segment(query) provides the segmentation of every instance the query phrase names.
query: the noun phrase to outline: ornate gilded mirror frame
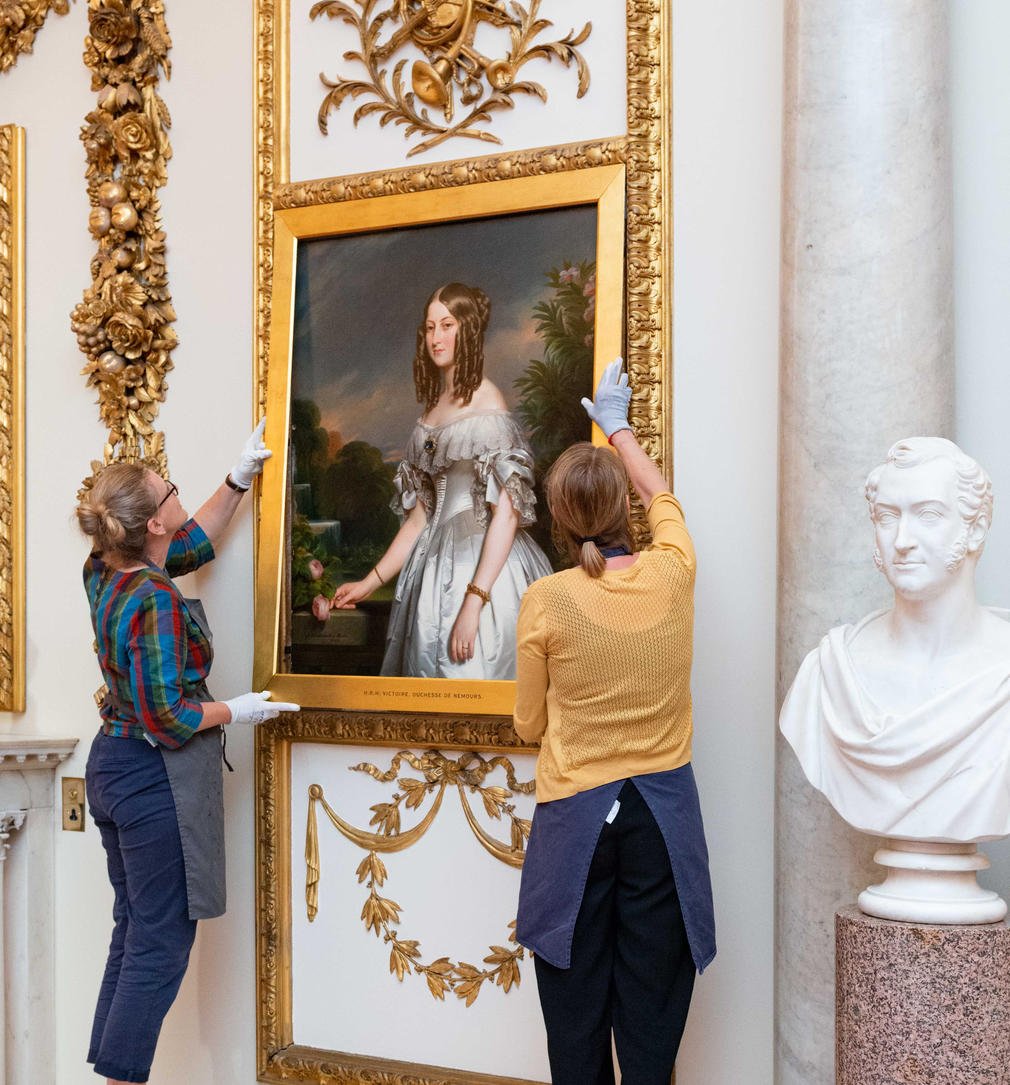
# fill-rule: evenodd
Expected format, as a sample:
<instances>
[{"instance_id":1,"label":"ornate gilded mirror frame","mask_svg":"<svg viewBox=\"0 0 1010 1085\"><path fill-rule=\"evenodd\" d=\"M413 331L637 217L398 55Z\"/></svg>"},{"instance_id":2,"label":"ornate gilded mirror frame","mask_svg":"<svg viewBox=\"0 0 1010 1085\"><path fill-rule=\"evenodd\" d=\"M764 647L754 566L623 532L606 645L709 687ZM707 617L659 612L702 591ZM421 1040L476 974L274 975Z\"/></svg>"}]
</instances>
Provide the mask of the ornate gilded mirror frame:
<instances>
[{"instance_id":1,"label":"ornate gilded mirror frame","mask_svg":"<svg viewBox=\"0 0 1010 1085\"><path fill-rule=\"evenodd\" d=\"M672 355L670 129L670 0L625 0L627 36L627 135L560 146L306 181L289 178L289 0L257 0L256 197L257 267L255 285L256 341L254 364L257 413L266 410L275 252L275 211L459 187L508 178L531 177L606 165L626 166L625 291L626 355L634 393L631 420L652 457L672 474ZM524 748L513 732L510 717L332 711L306 713L259 729L257 748L257 1069L259 1080L410 1085L521 1085L509 1079L295 1045L292 1003L292 936L291 753L295 742L516 753ZM455 153L472 153L469 145Z\"/></svg>"},{"instance_id":2,"label":"ornate gilded mirror frame","mask_svg":"<svg viewBox=\"0 0 1010 1085\"><path fill-rule=\"evenodd\" d=\"M25 132L19 125L0 126L0 711L23 711L25 707L25 593L24 564L24 350L25 320L24 274L25 187L24 164Z\"/></svg>"}]
</instances>

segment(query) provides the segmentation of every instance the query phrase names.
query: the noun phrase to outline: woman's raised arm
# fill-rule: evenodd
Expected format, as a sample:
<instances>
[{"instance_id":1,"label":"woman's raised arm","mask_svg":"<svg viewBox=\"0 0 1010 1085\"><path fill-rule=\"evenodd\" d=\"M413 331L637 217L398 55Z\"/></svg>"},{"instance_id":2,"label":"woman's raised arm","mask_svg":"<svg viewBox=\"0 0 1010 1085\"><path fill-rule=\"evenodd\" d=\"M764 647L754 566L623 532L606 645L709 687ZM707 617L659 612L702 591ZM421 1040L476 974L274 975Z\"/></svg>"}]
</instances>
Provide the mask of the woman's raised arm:
<instances>
[{"instance_id":1,"label":"woman's raised arm","mask_svg":"<svg viewBox=\"0 0 1010 1085\"><path fill-rule=\"evenodd\" d=\"M264 446L263 437L266 420L264 416L246 441L240 454L239 460L229 473L226 479L198 510L194 518L211 541L215 545L232 518L244 494L251 486L254 478L262 472L264 461L272 456L272 452Z\"/></svg>"},{"instance_id":2,"label":"woman's raised arm","mask_svg":"<svg viewBox=\"0 0 1010 1085\"><path fill-rule=\"evenodd\" d=\"M593 401L583 398L581 402L590 417L605 434L625 465L631 482L643 504L648 507L656 495L669 490L669 486L659 469L640 446L630 426L628 412L631 396L627 373L622 371L623 360L618 358L608 365L601 377Z\"/></svg>"}]
</instances>

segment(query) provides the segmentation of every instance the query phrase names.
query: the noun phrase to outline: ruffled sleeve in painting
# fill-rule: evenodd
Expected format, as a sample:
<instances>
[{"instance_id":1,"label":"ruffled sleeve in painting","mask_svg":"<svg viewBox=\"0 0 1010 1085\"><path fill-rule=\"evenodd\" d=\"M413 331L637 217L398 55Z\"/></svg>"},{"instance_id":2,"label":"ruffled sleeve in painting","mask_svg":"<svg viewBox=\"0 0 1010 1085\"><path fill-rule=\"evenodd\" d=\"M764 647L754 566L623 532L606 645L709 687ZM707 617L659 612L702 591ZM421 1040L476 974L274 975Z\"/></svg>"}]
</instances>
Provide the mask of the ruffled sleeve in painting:
<instances>
[{"instance_id":1,"label":"ruffled sleeve in painting","mask_svg":"<svg viewBox=\"0 0 1010 1085\"><path fill-rule=\"evenodd\" d=\"M518 515L522 527L528 527L536 522L534 489L533 458L523 446L507 450L486 452L474 460L475 479L473 489L474 511L479 523L486 527L489 519L489 507L499 504L503 490L508 493L513 508Z\"/></svg>"},{"instance_id":2,"label":"ruffled sleeve in painting","mask_svg":"<svg viewBox=\"0 0 1010 1085\"><path fill-rule=\"evenodd\" d=\"M390 503L391 510L402 519L416 506L418 500L430 510L430 504L426 497L426 478L416 467L407 460L402 460L399 465L393 479L396 492Z\"/></svg>"}]
</instances>

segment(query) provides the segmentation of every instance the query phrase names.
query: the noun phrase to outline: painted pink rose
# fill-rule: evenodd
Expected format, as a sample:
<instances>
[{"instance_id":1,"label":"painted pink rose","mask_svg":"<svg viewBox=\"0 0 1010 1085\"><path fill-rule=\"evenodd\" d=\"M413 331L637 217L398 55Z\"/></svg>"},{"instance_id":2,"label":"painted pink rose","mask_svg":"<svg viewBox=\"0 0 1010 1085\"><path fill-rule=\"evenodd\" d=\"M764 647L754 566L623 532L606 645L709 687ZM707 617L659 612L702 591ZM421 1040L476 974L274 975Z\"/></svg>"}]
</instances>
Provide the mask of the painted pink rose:
<instances>
[{"instance_id":1,"label":"painted pink rose","mask_svg":"<svg viewBox=\"0 0 1010 1085\"><path fill-rule=\"evenodd\" d=\"M311 559L308 565L309 574L312 580L317 581L321 579L325 571L322 562L317 559Z\"/></svg>"},{"instance_id":2,"label":"painted pink rose","mask_svg":"<svg viewBox=\"0 0 1010 1085\"><path fill-rule=\"evenodd\" d=\"M315 596L312 602L312 612L315 618L319 621L326 621L330 614L332 604L330 599L320 594Z\"/></svg>"},{"instance_id":3,"label":"painted pink rose","mask_svg":"<svg viewBox=\"0 0 1010 1085\"><path fill-rule=\"evenodd\" d=\"M571 283L577 281L579 274L579 269L575 267L568 267L561 270L559 274L559 281L562 283Z\"/></svg>"},{"instance_id":4,"label":"painted pink rose","mask_svg":"<svg viewBox=\"0 0 1010 1085\"><path fill-rule=\"evenodd\" d=\"M586 297L593 297L595 294L596 283L595 282L595 276L593 276L585 283L583 290L583 295Z\"/></svg>"}]
</instances>

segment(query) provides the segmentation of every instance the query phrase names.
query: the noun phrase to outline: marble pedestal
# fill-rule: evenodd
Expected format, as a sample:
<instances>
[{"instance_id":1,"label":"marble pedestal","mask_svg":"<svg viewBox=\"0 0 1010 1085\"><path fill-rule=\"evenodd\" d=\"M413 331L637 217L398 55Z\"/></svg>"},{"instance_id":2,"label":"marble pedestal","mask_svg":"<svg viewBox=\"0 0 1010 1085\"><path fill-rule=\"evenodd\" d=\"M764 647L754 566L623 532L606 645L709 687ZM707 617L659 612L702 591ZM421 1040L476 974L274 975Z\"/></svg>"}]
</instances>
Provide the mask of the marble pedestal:
<instances>
[{"instance_id":1,"label":"marble pedestal","mask_svg":"<svg viewBox=\"0 0 1010 1085\"><path fill-rule=\"evenodd\" d=\"M894 922L867 916L853 905L836 912L836 1085L1010 1085L1010 926L1006 922L968 926L942 926Z\"/></svg>"}]
</instances>

